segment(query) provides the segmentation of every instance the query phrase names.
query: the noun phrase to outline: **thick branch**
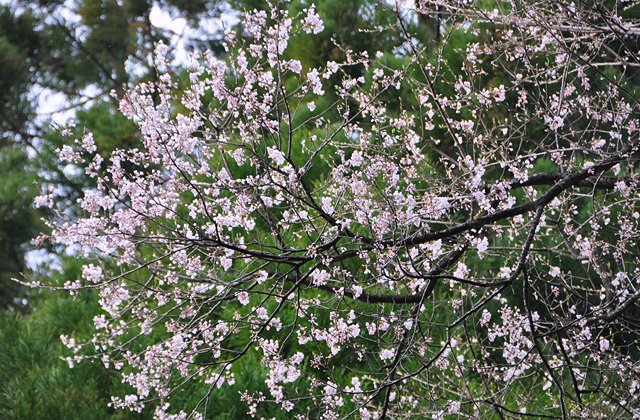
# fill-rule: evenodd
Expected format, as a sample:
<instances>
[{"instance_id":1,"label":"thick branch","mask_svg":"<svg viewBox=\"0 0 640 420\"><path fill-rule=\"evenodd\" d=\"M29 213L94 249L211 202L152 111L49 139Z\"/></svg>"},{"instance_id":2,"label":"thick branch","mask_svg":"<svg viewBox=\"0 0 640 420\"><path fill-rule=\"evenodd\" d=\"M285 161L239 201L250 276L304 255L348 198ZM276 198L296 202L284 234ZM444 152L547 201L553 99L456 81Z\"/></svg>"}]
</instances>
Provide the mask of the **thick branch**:
<instances>
[{"instance_id":1,"label":"thick branch","mask_svg":"<svg viewBox=\"0 0 640 420\"><path fill-rule=\"evenodd\" d=\"M635 143L625 148L619 153L591 166L591 167L566 175L557 182L541 196L537 199L524 204L507 209L497 211L487 215L480 216L475 219L441 230L433 232L429 232L406 240L399 243L393 240L385 241L381 242L383 246L399 245L406 246L411 246L447 238L475 229L479 229L486 225L529 212L546 205L563 192L572 187L578 186L586 180L608 170L633 154L637 153L637 144Z\"/></svg>"},{"instance_id":2,"label":"thick branch","mask_svg":"<svg viewBox=\"0 0 640 420\"><path fill-rule=\"evenodd\" d=\"M507 181L511 189L529 186L554 185L559 181L570 175L570 173L554 172L544 172L530 175L526 181L513 180ZM618 181L626 179L612 176L607 176L597 177L594 175L576 183L572 186L579 187L585 187L601 189L613 189Z\"/></svg>"}]
</instances>

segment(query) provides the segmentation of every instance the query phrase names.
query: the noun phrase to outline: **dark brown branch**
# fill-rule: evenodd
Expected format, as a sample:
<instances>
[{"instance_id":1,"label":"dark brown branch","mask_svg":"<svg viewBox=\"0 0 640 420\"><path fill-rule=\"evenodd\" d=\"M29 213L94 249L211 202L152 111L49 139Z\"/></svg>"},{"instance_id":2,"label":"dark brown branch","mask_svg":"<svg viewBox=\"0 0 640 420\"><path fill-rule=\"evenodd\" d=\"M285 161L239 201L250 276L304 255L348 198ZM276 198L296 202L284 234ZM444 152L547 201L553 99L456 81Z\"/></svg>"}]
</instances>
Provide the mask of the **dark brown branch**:
<instances>
[{"instance_id":1,"label":"dark brown branch","mask_svg":"<svg viewBox=\"0 0 640 420\"><path fill-rule=\"evenodd\" d=\"M529 186L554 185L559 181L570 175L569 173L553 172L544 172L530 175L526 181L512 180L508 180L507 182L512 189ZM585 187L601 189L613 189L619 180L628 181L628 178L620 178L612 176L608 176L596 177L595 175L578 182L573 185L575 187Z\"/></svg>"},{"instance_id":2,"label":"dark brown branch","mask_svg":"<svg viewBox=\"0 0 640 420\"><path fill-rule=\"evenodd\" d=\"M506 219L532 211L542 206L545 206L561 193L572 187L577 186L584 181L611 168L616 164L621 162L632 154L637 153L637 142L626 147L619 153L589 167L581 170L577 172L568 174L557 182L541 196L537 199L524 204L507 209L497 211L487 215L480 216L475 219L453 226L447 229L426 233L406 240L399 243L392 240L382 242L382 246L398 245L411 246L451 237L475 229L479 229L489 224Z\"/></svg>"}]
</instances>

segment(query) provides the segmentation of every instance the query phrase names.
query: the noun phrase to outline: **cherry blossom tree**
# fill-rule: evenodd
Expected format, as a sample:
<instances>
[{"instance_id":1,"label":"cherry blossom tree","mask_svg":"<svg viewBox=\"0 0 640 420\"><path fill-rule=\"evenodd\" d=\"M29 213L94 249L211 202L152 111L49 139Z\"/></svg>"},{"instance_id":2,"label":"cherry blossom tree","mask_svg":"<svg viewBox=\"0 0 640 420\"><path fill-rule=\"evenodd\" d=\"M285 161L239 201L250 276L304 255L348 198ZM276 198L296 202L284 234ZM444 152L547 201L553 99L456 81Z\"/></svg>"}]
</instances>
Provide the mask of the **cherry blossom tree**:
<instances>
[{"instance_id":1,"label":"cherry blossom tree","mask_svg":"<svg viewBox=\"0 0 640 420\"><path fill-rule=\"evenodd\" d=\"M61 209L51 222L52 235L39 238L96 258L64 286L71 294L82 288L98 288L104 314L95 318L95 335L88 340L61 337L74 354L67 359L71 366L89 357L120 369L132 393L113 397L113 406L137 411L152 403L157 419L207 418L209 403L222 387L236 389L250 416L260 418L265 407L276 405L286 418L471 418L639 418L640 251L637 244L640 231L637 73L640 26L626 2L512 0L499 2L442 0L377 4L395 23L360 30L386 32L401 40L396 49L371 54L340 45L346 59L307 69L286 51L293 39L321 34L324 25L313 4L291 16L285 4L269 3L266 10L247 11L242 31L227 31L225 61L206 52L195 56L186 82L168 68L165 44L157 45L158 82L141 84L120 98L120 111L138 125L143 136L139 148L115 151L107 161L98 154L90 133L70 141L58 152L63 163L83 168L98 184L79 201L85 215L77 220ZM235 378L237 366L252 357L262 360L255 372L266 384L266 392L251 392ZM418 16L438 17L441 45L421 41L413 31ZM172 397L189 383L202 384L199 402L190 408L171 405ZM56 210L57 190L50 188L37 201Z\"/></svg>"}]
</instances>

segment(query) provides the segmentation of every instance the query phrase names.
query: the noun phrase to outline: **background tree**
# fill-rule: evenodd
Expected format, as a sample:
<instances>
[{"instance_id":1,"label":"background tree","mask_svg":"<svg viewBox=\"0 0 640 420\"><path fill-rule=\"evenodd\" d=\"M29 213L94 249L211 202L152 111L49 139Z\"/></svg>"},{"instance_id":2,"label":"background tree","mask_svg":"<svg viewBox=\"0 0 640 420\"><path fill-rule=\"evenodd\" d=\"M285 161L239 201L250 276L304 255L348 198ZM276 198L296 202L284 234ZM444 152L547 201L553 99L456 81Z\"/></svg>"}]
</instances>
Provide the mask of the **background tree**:
<instances>
[{"instance_id":1,"label":"background tree","mask_svg":"<svg viewBox=\"0 0 640 420\"><path fill-rule=\"evenodd\" d=\"M0 139L0 307L16 306L14 299L18 294L18 284L11 281L11 278L20 276L24 269L25 244L44 227L38 222L39 216L30 206L31 201L37 194L37 188L33 185L34 173L25 169L28 152L12 142L6 131L13 130L15 134L22 131L31 111L27 98L28 92L28 67L38 47L38 41L32 28L35 22L29 15L14 17L8 7L0 7L0 59L3 64L0 73L0 102L2 106L0 110L0 128L3 134Z\"/></svg>"},{"instance_id":2,"label":"background tree","mask_svg":"<svg viewBox=\"0 0 640 420\"><path fill-rule=\"evenodd\" d=\"M113 90L121 96L128 86L156 77L149 58L155 44L161 39L167 41L175 34L152 25L150 18L154 3L146 1L85 1L69 2L17 0L9 5L0 6L0 59L3 64L0 74L0 150L3 188L0 192L0 293L0 306L4 308L13 303L19 292L10 278L25 276L24 254L34 248L28 242L43 228L39 220L44 214L33 211L31 203L38 190L33 182L55 184L67 191L70 203L75 201L85 181L53 164L51 154L60 146L57 131L51 127L50 115L41 115L42 96L55 98L67 112L85 110L78 117L80 126L97 132L118 126L118 131L95 138L105 153L121 146L135 147L137 135L131 124L120 125L122 119L114 111L118 104L108 94ZM156 7L175 16L184 17L193 24L219 15L221 3L206 1L167 1L155 3ZM202 38L187 40L187 45L216 47L217 34L202 32Z\"/></svg>"}]
</instances>

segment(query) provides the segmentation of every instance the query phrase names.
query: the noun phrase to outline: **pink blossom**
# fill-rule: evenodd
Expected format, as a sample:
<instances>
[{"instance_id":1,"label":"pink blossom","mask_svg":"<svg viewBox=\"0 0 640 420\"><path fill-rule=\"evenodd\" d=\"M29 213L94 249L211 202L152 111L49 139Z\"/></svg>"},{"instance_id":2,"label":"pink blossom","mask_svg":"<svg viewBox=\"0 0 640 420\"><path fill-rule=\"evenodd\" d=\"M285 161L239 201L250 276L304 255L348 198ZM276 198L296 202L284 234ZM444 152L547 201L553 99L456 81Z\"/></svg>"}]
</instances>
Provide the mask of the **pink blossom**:
<instances>
[{"instance_id":1,"label":"pink blossom","mask_svg":"<svg viewBox=\"0 0 640 420\"><path fill-rule=\"evenodd\" d=\"M394 358L395 354L395 350L391 349L383 349L380 353L380 359L383 360L389 360Z\"/></svg>"},{"instance_id":2,"label":"pink blossom","mask_svg":"<svg viewBox=\"0 0 640 420\"><path fill-rule=\"evenodd\" d=\"M314 94L319 95L319 96L324 95L324 91L322 88L322 84L321 79L320 79L318 70L314 68L309 73L308 71L307 77L310 85Z\"/></svg>"},{"instance_id":3,"label":"pink blossom","mask_svg":"<svg viewBox=\"0 0 640 420\"><path fill-rule=\"evenodd\" d=\"M92 264L82 266L82 276L86 279L92 283L99 283L103 278L103 272L101 267L98 267Z\"/></svg>"},{"instance_id":4,"label":"pink blossom","mask_svg":"<svg viewBox=\"0 0 640 420\"><path fill-rule=\"evenodd\" d=\"M488 324L491 318L491 314L488 310L484 309L482 313L482 315L480 319L480 325L484 327L486 327Z\"/></svg>"},{"instance_id":5,"label":"pink blossom","mask_svg":"<svg viewBox=\"0 0 640 420\"><path fill-rule=\"evenodd\" d=\"M244 292L239 292L237 295L238 301L243 305L247 305L249 302L249 296L247 292L243 291Z\"/></svg>"},{"instance_id":6,"label":"pink blossom","mask_svg":"<svg viewBox=\"0 0 640 420\"><path fill-rule=\"evenodd\" d=\"M315 11L315 6L313 3L308 9L304 9L307 14L304 20L304 29L306 33L311 34L309 33L317 34L323 31L324 29L323 21Z\"/></svg>"},{"instance_id":7,"label":"pink blossom","mask_svg":"<svg viewBox=\"0 0 640 420\"><path fill-rule=\"evenodd\" d=\"M556 277L560 275L561 273L560 267L552 266L549 268L549 275L552 277Z\"/></svg>"}]
</instances>

